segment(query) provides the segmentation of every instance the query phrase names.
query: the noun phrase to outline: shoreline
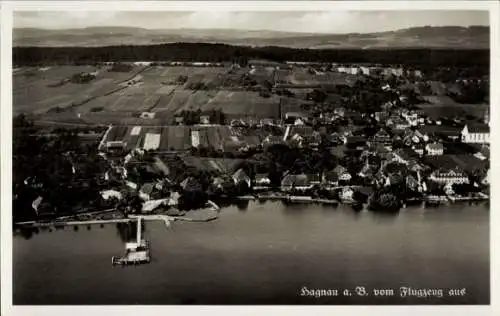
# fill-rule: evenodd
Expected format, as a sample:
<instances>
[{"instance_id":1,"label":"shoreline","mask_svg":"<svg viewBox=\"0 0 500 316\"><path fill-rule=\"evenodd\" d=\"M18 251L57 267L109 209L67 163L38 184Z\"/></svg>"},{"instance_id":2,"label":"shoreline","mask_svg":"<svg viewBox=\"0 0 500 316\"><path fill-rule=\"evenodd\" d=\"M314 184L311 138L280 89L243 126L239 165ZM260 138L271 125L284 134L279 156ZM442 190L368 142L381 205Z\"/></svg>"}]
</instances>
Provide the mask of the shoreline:
<instances>
[{"instance_id":1,"label":"shoreline","mask_svg":"<svg viewBox=\"0 0 500 316\"><path fill-rule=\"evenodd\" d=\"M129 223L138 221L140 217L144 221L163 221L166 226L170 226L171 223L175 221L196 222L200 223L203 222L209 222L218 219L219 210L209 209L209 211L216 211L216 214L211 214L206 217L196 218L181 216L174 216L162 214L142 215L129 215L128 218L108 219L95 220L67 221L58 221L56 220L48 222L37 222L35 221L18 223L14 223L14 225L25 227L45 227L54 228L68 226L74 226L97 225L102 224L125 223Z\"/></svg>"},{"instance_id":2,"label":"shoreline","mask_svg":"<svg viewBox=\"0 0 500 316\"><path fill-rule=\"evenodd\" d=\"M175 221L196 222L200 223L213 221L219 219L219 214L223 207L219 206L210 199L207 203L210 207L201 209L188 211L190 215L206 212L215 212L215 214L211 214L207 216L199 215L194 217L162 214L149 214L128 215L128 218L99 219L87 220L79 220L65 221L62 219L74 217L66 216L47 221L30 221L14 223L14 226L27 227L49 227L78 226L119 223L128 223L137 221L139 217L146 221L164 221L168 227L171 223ZM236 197L235 200L258 201L282 201L290 203L303 204L319 204L336 206L340 205L351 206L357 202L348 202L339 200L315 198L307 196L272 194L258 194L250 198L250 196ZM438 197L428 196L417 200L414 199L407 202L419 202L419 204L433 203L436 206L446 206L452 204L468 202L475 202L480 203L489 201L489 196L475 197L458 197L442 196ZM82 213L76 214L73 216L91 216L97 214L109 212L113 210L106 210L87 213ZM403 210L408 207L402 207Z\"/></svg>"}]
</instances>

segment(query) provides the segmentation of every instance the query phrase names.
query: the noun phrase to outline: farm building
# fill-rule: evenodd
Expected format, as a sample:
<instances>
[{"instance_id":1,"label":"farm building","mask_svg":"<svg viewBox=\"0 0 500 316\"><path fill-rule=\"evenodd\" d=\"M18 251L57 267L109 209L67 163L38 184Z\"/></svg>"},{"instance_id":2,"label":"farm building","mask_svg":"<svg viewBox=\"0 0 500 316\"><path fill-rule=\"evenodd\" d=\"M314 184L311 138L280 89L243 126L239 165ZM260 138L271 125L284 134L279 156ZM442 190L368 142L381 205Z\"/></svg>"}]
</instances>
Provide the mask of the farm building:
<instances>
[{"instance_id":1,"label":"farm building","mask_svg":"<svg viewBox=\"0 0 500 316\"><path fill-rule=\"evenodd\" d=\"M155 118L156 113L152 112L142 112L140 116L142 118L148 119L152 119Z\"/></svg>"},{"instance_id":2,"label":"farm building","mask_svg":"<svg viewBox=\"0 0 500 316\"><path fill-rule=\"evenodd\" d=\"M134 136L139 135L141 131L141 127L139 126L134 126L130 133L130 135Z\"/></svg>"},{"instance_id":3,"label":"farm building","mask_svg":"<svg viewBox=\"0 0 500 316\"><path fill-rule=\"evenodd\" d=\"M107 143L106 141L106 146L107 150L114 150L121 149L125 149L126 145L123 141L108 141Z\"/></svg>"},{"instance_id":4,"label":"farm building","mask_svg":"<svg viewBox=\"0 0 500 316\"><path fill-rule=\"evenodd\" d=\"M149 66L153 63L149 61L137 61L139 62L134 62L134 65L139 66Z\"/></svg>"},{"instance_id":5,"label":"farm building","mask_svg":"<svg viewBox=\"0 0 500 316\"><path fill-rule=\"evenodd\" d=\"M197 131L193 130L192 132L191 130L191 141L192 147L199 147L200 143L200 135L199 131Z\"/></svg>"}]
</instances>

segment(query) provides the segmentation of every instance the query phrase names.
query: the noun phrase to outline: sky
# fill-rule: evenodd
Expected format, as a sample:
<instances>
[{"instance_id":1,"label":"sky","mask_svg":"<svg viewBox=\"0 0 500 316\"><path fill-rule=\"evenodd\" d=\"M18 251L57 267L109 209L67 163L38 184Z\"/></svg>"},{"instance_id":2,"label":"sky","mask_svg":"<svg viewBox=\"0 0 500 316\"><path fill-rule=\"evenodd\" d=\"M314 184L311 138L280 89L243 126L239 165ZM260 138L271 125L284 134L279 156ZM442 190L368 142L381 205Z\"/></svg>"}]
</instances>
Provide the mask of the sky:
<instances>
[{"instance_id":1,"label":"sky","mask_svg":"<svg viewBox=\"0 0 500 316\"><path fill-rule=\"evenodd\" d=\"M452 26L489 25L489 11L449 11L427 10L425 11L338 11L302 12L298 11L252 12L203 11L175 12L97 11L19 11L14 13L14 27L29 27L55 29L80 28L99 26L117 26L140 27L154 29L176 29L180 28L199 29L210 29L214 28L250 30L267 30L312 33L359 33L380 32L418 26Z\"/></svg>"}]
</instances>

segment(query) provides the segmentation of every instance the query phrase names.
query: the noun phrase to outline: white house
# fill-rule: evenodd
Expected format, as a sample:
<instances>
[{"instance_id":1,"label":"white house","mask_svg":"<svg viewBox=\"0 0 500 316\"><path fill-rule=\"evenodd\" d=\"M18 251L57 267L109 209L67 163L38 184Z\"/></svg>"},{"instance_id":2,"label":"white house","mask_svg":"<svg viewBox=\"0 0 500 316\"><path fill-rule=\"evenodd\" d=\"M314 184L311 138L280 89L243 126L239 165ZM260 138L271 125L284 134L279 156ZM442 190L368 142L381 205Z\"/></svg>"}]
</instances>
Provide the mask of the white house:
<instances>
[{"instance_id":1,"label":"white house","mask_svg":"<svg viewBox=\"0 0 500 316\"><path fill-rule=\"evenodd\" d=\"M405 118L411 126L417 126L419 123L419 116L417 112L413 111L403 111L402 114L403 118Z\"/></svg>"},{"instance_id":2,"label":"white house","mask_svg":"<svg viewBox=\"0 0 500 316\"><path fill-rule=\"evenodd\" d=\"M174 206L178 205L178 201L180 197L180 194L177 192L172 192L170 196L167 200L167 205L170 206Z\"/></svg>"},{"instance_id":3,"label":"white house","mask_svg":"<svg viewBox=\"0 0 500 316\"><path fill-rule=\"evenodd\" d=\"M453 169L445 169L441 168L436 170L430 175L429 179L435 182L448 185L457 184L469 183L469 179L465 173L457 167Z\"/></svg>"},{"instance_id":4,"label":"white house","mask_svg":"<svg viewBox=\"0 0 500 316\"><path fill-rule=\"evenodd\" d=\"M101 195L104 200L108 200L112 198L117 198L115 199L121 200L122 199L122 195L121 192L114 190L105 190L100 192Z\"/></svg>"},{"instance_id":5,"label":"white house","mask_svg":"<svg viewBox=\"0 0 500 316\"><path fill-rule=\"evenodd\" d=\"M167 205L168 199L159 199L155 200L150 200L146 201L143 203L141 211L145 213L148 212L150 212L156 209L161 206Z\"/></svg>"},{"instance_id":6,"label":"white house","mask_svg":"<svg viewBox=\"0 0 500 316\"><path fill-rule=\"evenodd\" d=\"M304 121L305 120L301 118L297 118L294 123L294 125L298 126L302 126L305 125Z\"/></svg>"},{"instance_id":7,"label":"white house","mask_svg":"<svg viewBox=\"0 0 500 316\"><path fill-rule=\"evenodd\" d=\"M485 124L475 124L473 125L465 125L461 133L462 142L466 143L470 143L485 144L489 143L490 133L489 126Z\"/></svg>"},{"instance_id":8,"label":"white house","mask_svg":"<svg viewBox=\"0 0 500 316\"><path fill-rule=\"evenodd\" d=\"M113 149L123 149L127 146L126 145L123 141L107 141L106 143L106 147L108 150Z\"/></svg>"},{"instance_id":9,"label":"white house","mask_svg":"<svg viewBox=\"0 0 500 316\"><path fill-rule=\"evenodd\" d=\"M210 116L206 115L201 115L200 118L200 124L206 125L210 124Z\"/></svg>"},{"instance_id":10,"label":"white house","mask_svg":"<svg viewBox=\"0 0 500 316\"><path fill-rule=\"evenodd\" d=\"M443 144L439 143L430 143L426 145L425 149L428 155L433 156L439 155L443 155L444 151L444 149Z\"/></svg>"},{"instance_id":11,"label":"white house","mask_svg":"<svg viewBox=\"0 0 500 316\"><path fill-rule=\"evenodd\" d=\"M271 181L267 175L268 174L256 174L255 177L255 183L254 188L266 188L270 186L271 182Z\"/></svg>"},{"instance_id":12,"label":"white house","mask_svg":"<svg viewBox=\"0 0 500 316\"><path fill-rule=\"evenodd\" d=\"M139 187L138 186L136 183L130 181L126 181L125 184L132 189L135 190Z\"/></svg>"},{"instance_id":13,"label":"white house","mask_svg":"<svg viewBox=\"0 0 500 316\"><path fill-rule=\"evenodd\" d=\"M140 118L149 119L153 119L155 118L155 114L157 113L154 112L142 112L140 116Z\"/></svg>"},{"instance_id":14,"label":"white house","mask_svg":"<svg viewBox=\"0 0 500 316\"><path fill-rule=\"evenodd\" d=\"M345 167L338 165L332 170L337 174L337 176L338 180L343 181L350 181L352 178L351 174L349 173Z\"/></svg>"}]
</instances>

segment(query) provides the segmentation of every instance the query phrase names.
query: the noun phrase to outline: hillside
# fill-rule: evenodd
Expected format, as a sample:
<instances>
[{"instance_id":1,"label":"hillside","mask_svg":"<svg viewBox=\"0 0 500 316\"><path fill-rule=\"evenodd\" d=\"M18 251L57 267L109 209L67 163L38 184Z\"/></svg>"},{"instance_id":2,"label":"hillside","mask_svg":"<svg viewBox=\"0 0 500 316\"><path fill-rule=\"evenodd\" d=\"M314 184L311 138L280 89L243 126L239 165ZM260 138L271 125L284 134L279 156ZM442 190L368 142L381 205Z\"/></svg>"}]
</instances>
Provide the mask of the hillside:
<instances>
[{"instance_id":1,"label":"hillside","mask_svg":"<svg viewBox=\"0 0 500 316\"><path fill-rule=\"evenodd\" d=\"M317 34L284 32L263 30L200 29L150 29L127 27L93 27L78 29L70 29L56 30L29 28L18 28L13 30L13 46L20 46L58 47L65 46L85 46L142 45L160 44L181 42L188 43L200 42L250 46L279 46L295 48L314 48L318 49L335 48L363 49L374 48L406 48L489 49L489 28L481 26L463 27L447 26L445 27L416 27L387 32L361 34L357 33L345 34Z\"/></svg>"}]
</instances>

